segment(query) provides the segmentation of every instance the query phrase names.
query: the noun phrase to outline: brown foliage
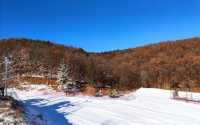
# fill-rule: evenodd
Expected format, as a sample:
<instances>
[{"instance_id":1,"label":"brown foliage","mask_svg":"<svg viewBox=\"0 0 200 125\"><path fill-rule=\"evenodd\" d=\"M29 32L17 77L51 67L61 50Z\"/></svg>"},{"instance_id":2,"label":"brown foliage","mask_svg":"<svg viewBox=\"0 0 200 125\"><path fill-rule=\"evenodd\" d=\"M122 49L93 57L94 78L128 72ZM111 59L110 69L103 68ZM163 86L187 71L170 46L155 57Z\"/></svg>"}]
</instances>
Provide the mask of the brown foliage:
<instances>
[{"instance_id":1,"label":"brown foliage","mask_svg":"<svg viewBox=\"0 0 200 125\"><path fill-rule=\"evenodd\" d=\"M192 38L183 40L163 42L163 43L149 45L142 47L123 50L119 50L110 52L98 53L88 53L81 49L54 44L48 41L44 41L23 39L15 39L1 40L0 45L0 57L10 54L17 60L15 67L16 72L21 74L39 74L44 76L48 76L49 80L55 78L56 74L57 68L61 60L64 58L65 62L70 65L71 77L75 80L82 80L92 84L101 83L105 85L110 84L112 85L112 87L124 90L129 90L141 87L142 86L147 87L151 87L164 88L168 89L172 80L174 79L181 84L188 81L193 90L199 90L200 86L200 38ZM0 67L2 71L4 67Z\"/></svg>"}]
</instances>

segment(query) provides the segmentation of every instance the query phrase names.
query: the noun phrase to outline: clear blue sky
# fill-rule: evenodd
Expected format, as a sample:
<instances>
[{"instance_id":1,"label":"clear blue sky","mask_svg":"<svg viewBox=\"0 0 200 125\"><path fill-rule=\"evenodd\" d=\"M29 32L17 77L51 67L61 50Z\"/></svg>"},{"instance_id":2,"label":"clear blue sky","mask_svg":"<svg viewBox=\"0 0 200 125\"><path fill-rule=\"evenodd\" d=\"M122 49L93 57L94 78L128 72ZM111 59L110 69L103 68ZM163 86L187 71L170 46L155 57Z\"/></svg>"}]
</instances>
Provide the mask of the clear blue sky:
<instances>
[{"instance_id":1,"label":"clear blue sky","mask_svg":"<svg viewBox=\"0 0 200 125\"><path fill-rule=\"evenodd\" d=\"M95 51L95 52L134 47L160 41L187 38L196 36L200 36L200 0L0 0L0 39L5 38L27 38L47 40L67 45L71 45L76 47L80 47L88 51Z\"/></svg>"}]
</instances>

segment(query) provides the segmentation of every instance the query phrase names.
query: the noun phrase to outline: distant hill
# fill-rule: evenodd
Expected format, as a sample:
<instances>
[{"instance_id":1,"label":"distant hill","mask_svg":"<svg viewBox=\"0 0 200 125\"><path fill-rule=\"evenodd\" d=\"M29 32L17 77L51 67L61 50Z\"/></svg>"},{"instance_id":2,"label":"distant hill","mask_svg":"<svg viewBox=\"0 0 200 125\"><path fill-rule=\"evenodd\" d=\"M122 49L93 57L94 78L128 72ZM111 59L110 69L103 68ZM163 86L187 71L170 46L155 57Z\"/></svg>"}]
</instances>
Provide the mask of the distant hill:
<instances>
[{"instance_id":1,"label":"distant hill","mask_svg":"<svg viewBox=\"0 0 200 125\"><path fill-rule=\"evenodd\" d=\"M74 80L83 80L91 84L103 83L103 85L110 84L119 89L124 90L129 90L141 87L141 86L148 87L152 87L169 89L171 82L175 81L181 84L188 83L191 87L193 91L200 91L200 38L192 38L183 40L160 42L162 43L148 45L141 47L122 50L113 51L101 53L89 53L83 50L83 49L60 45L47 41L38 40L22 39L6 39L0 40L0 56L1 62L4 55L12 55L14 62L13 66L14 68L14 72L20 75L26 74L33 75L41 75L53 78L56 76L58 66L63 59L70 66L71 76ZM0 72L4 71L2 66L1 66Z\"/></svg>"}]
</instances>

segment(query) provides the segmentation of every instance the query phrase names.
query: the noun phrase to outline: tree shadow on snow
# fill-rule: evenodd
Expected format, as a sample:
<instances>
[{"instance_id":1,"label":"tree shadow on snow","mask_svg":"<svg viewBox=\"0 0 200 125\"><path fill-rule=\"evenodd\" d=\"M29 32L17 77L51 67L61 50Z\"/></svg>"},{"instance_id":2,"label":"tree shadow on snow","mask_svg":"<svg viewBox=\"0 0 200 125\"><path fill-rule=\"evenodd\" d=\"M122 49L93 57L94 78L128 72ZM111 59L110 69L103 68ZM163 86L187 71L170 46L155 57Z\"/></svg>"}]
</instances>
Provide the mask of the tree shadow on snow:
<instances>
[{"instance_id":1,"label":"tree shadow on snow","mask_svg":"<svg viewBox=\"0 0 200 125\"><path fill-rule=\"evenodd\" d=\"M49 122L54 125L72 125L72 123L70 123L66 117L69 114L67 113L61 112L61 113L56 110L59 109L62 107L69 107L75 106L68 101L59 102L54 104L48 104L47 101L46 101L42 99L31 99L29 100L24 101L24 104L29 111L32 112L38 113L45 119ZM33 111L30 111L31 110Z\"/></svg>"}]
</instances>

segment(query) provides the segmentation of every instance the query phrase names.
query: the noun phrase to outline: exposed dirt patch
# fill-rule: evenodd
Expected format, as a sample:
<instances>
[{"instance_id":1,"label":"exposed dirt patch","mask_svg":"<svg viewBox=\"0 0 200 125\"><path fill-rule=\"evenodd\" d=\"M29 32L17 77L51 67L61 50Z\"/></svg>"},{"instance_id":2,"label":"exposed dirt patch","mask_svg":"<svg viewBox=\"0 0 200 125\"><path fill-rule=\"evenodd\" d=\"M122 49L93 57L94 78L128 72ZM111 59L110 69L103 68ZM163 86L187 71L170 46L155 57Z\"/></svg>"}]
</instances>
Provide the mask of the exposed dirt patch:
<instances>
[{"instance_id":1,"label":"exposed dirt patch","mask_svg":"<svg viewBox=\"0 0 200 125\"><path fill-rule=\"evenodd\" d=\"M0 97L0 125L27 125L23 117L23 109L19 104L17 101L10 97Z\"/></svg>"}]
</instances>

